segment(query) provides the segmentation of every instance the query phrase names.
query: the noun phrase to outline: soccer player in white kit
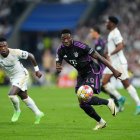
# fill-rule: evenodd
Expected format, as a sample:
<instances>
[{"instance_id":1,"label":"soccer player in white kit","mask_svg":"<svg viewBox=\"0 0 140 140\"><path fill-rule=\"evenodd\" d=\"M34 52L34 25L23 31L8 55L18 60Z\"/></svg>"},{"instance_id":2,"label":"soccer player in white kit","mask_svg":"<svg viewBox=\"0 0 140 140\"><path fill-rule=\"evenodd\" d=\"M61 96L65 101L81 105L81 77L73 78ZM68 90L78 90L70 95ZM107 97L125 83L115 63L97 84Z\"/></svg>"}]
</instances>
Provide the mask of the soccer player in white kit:
<instances>
[{"instance_id":1,"label":"soccer player in white kit","mask_svg":"<svg viewBox=\"0 0 140 140\"><path fill-rule=\"evenodd\" d=\"M27 84L29 75L27 69L23 67L19 60L22 59L29 59L32 63L34 67L36 76L39 78L42 76L41 72L40 72L35 59L33 55L32 54L25 51L23 51L19 49L14 49L8 48L8 46L7 42L5 38L0 38L0 67L2 67L7 74L10 79L10 81L12 85L11 89L8 95L13 105L14 109L14 113L11 119L12 122L17 122L21 113L20 106L19 98L16 96L19 96L24 103L33 111L36 117L35 118L35 124L39 124L40 120L44 115L44 113L39 110L35 103L27 94Z\"/></svg>"},{"instance_id":2,"label":"soccer player in white kit","mask_svg":"<svg viewBox=\"0 0 140 140\"><path fill-rule=\"evenodd\" d=\"M124 87L128 92L132 98L133 98L136 103L136 110L135 114L138 115L140 114L140 100L137 93L136 89L130 84L129 80L128 69L127 70L128 66L127 61L124 55L123 50L124 46L123 39L120 32L117 27L118 22L119 22L117 18L113 16L110 16L107 21L106 26L109 31L107 47L108 47L108 55L112 64L112 66L121 72L122 74L120 78L122 83ZM113 76L111 71L106 67L106 68L104 71L103 82L103 86L107 92L113 94L118 100L120 107L120 112L123 108L124 102L125 102L125 98L115 89L113 85L109 82L111 77Z\"/></svg>"}]
</instances>

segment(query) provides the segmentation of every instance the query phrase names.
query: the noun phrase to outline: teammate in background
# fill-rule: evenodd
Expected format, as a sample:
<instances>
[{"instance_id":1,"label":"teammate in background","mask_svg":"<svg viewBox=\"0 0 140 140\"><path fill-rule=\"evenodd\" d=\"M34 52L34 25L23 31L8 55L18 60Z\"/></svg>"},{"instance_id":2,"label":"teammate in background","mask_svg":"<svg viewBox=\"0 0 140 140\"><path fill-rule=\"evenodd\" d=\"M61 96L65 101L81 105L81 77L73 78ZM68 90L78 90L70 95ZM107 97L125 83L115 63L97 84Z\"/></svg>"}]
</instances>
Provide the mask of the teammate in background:
<instances>
[{"instance_id":1,"label":"teammate in background","mask_svg":"<svg viewBox=\"0 0 140 140\"><path fill-rule=\"evenodd\" d=\"M128 66L127 61L125 57L123 52L124 46L123 38L122 37L120 32L117 27L118 22L119 22L117 18L113 16L110 16L107 21L106 26L109 31L108 40L108 45L107 43L108 50L108 54L110 57L110 59L112 66L118 70L120 70L122 74L120 78L122 83L124 87L128 92L132 98L133 98L136 103L136 110L135 114L138 115L140 114L140 100L137 93L136 89L130 84L129 80L128 69L127 70ZM112 94L118 99L120 107L120 110L123 110L123 106L125 101L125 98L113 87L109 81L110 81L110 79L113 75L113 73L107 68L105 68L104 72L103 81L103 85L106 91L107 91Z\"/></svg>"},{"instance_id":2,"label":"teammate in background","mask_svg":"<svg viewBox=\"0 0 140 140\"><path fill-rule=\"evenodd\" d=\"M95 26L91 28L89 32L89 34L90 38L94 40L94 46L93 46L96 51L102 56L106 58L108 57L107 53L106 40L105 40L101 37L100 28L97 26ZM110 93L111 94L107 94L112 98L113 98L115 103L118 108L119 106L119 105L118 101L116 97ZM100 68L101 66L101 71L103 72L105 68L105 65L103 63L99 62ZM107 93L104 89L102 85L101 87L101 91L104 91L102 92Z\"/></svg>"},{"instance_id":3,"label":"teammate in background","mask_svg":"<svg viewBox=\"0 0 140 140\"><path fill-rule=\"evenodd\" d=\"M9 77L12 85L11 89L8 95L13 105L14 109L14 113L11 119L12 122L17 122L21 113L20 106L19 97L18 99L17 94L25 104L33 111L36 116L34 124L39 124L40 120L44 115L44 113L40 111L34 102L27 94L27 83L29 75L27 69L23 67L24 66L20 63L19 59L27 59L31 61L34 67L36 76L39 78L43 75L40 72L35 59L33 55L25 51L23 51L19 49L14 49L8 48L8 46L7 42L5 38L0 38L0 67L2 67L5 71Z\"/></svg>"},{"instance_id":4,"label":"teammate in background","mask_svg":"<svg viewBox=\"0 0 140 140\"><path fill-rule=\"evenodd\" d=\"M77 93L77 90L83 85L89 85L93 90L95 94L98 94L100 91L100 68L98 64L93 61L93 57L94 58L99 60L111 69L113 73L116 78L120 77L121 73L115 70L110 64L107 60L100 55L93 49L82 43L78 41L73 40L71 35L71 31L67 29L64 29L61 33L61 39L62 43L60 47L59 47L57 51L56 62L56 68L58 73L61 72L62 68L62 63L63 59L68 63L71 65L78 71L77 84L75 88L75 92ZM93 96L91 100L87 102L82 101L78 101L80 102L80 107L84 110L86 114L97 121L98 123L94 129L95 130L97 130L105 127L106 126L106 122L98 115L92 106L93 105L107 105L111 111L112 115L116 116L116 110L115 105L112 99L107 99L109 100L98 98L100 97Z\"/></svg>"}]
</instances>

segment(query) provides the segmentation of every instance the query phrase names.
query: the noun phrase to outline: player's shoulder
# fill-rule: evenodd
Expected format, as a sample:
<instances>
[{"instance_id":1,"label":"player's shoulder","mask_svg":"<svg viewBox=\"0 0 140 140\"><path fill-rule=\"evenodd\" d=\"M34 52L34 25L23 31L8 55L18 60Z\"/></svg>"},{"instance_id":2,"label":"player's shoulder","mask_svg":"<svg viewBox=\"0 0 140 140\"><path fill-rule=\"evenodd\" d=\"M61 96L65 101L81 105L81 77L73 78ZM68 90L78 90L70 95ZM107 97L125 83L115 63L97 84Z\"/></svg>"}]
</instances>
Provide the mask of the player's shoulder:
<instances>
[{"instance_id":1,"label":"player's shoulder","mask_svg":"<svg viewBox=\"0 0 140 140\"><path fill-rule=\"evenodd\" d=\"M15 54L21 50L19 49L17 49L9 48L9 50L11 54Z\"/></svg>"},{"instance_id":2,"label":"player's shoulder","mask_svg":"<svg viewBox=\"0 0 140 140\"><path fill-rule=\"evenodd\" d=\"M121 34L118 28L116 28L110 32L109 36L115 38L113 37L120 36L121 36Z\"/></svg>"},{"instance_id":3,"label":"player's shoulder","mask_svg":"<svg viewBox=\"0 0 140 140\"><path fill-rule=\"evenodd\" d=\"M19 49L17 49L9 48L10 54L15 55L17 55L21 53L23 51Z\"/></svg>"},{"instance_id":4,"label":"player's shoulder","mask_svg":"<svg viewBox=\"0 0 140 140\"><path fill-rule=\"evenodd\" d=\"M60 44L57 49L57 52L62 50L64 47L62 44Z\"/></svg>"},{"instance_id":5,"label":"player's shoulder","mask_svg":"<svg viewBox=\"0 0 140 140\"><path fill-rule=\"evenodd\" d=\"M79 41L73 40L73 45L80 48L84 49L87 45L84 43Z\"/></svg>"},{"instance_id":6,"label":"player's shoulder","mask_svg":"<svg viewBox=\"0 0 140 140\"><path fill-rule=\"evenodd\" d=\"M116 28L113 30L113 34L116 35L120 35L120 32L118 28Z\"/></svg>"}]
</instances>

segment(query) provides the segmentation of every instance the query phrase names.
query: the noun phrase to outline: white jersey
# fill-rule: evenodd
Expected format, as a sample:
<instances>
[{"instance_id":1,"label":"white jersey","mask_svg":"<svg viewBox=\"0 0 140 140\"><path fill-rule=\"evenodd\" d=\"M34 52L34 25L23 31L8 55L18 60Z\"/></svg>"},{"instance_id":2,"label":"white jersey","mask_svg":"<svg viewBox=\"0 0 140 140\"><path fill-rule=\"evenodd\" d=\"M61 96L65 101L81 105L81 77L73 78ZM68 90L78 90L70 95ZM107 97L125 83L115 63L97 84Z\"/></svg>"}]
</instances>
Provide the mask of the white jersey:
<instances>
[{"instance_id":1,"label":"white jersey","mask_svg":"<svg viewBox=\"0 0 140 140\"><path fill-rule=\"evenodd\" d=\"M107 45L108 49L108 53L109 55L116 49L116 45L124 41L123 40L123 39L119 30L117 29L119 28L116 28L110 32L108 36L108 41ZM120 50L119 52L115 54L110 56L110 58L113 65L113 63L116 64L116 63L123 64L127 64L127 61L124 55L123 50Z\"/></svg>"},{"instance_id":2,"label":"white jersey","mask_svg":"<svg viewBox=\"0 0 140 140\"><path fill-rule=\"evenodd\" d=\"M21 49L10 49L9 47L9 53L7 57L5 59L4 57L0 55L0 67L2 67L5 71L8 76L9 76L10 80L11 80L20 76L20 75L24 75L28 73L27 71L20 62L19 60L22 59L27 59L28 57L28 52L20 50Z\"/></svg>"}]
</instances>

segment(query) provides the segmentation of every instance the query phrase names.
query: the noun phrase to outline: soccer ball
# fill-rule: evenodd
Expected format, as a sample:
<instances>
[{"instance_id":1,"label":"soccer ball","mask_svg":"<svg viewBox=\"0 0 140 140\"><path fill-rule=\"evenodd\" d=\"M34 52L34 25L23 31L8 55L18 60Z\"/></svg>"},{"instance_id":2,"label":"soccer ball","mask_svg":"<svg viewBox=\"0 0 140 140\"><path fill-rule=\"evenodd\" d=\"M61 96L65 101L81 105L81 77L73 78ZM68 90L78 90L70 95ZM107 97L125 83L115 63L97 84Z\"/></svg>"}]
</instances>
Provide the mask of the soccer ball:
<instances>
[{"instance_id":1,"label":"soccer ball","mask_svg":"<svg viewBox=\"0 0 140 140\"><path fill-rule=\"evenodd\" d=\"M81 102L81 100L87 102L85 101L89 101L92 97L93 95L93 91L91 87L87 85L83 85L78 89L77 94L78 98Z\"/></svg>"}]
</instances>

